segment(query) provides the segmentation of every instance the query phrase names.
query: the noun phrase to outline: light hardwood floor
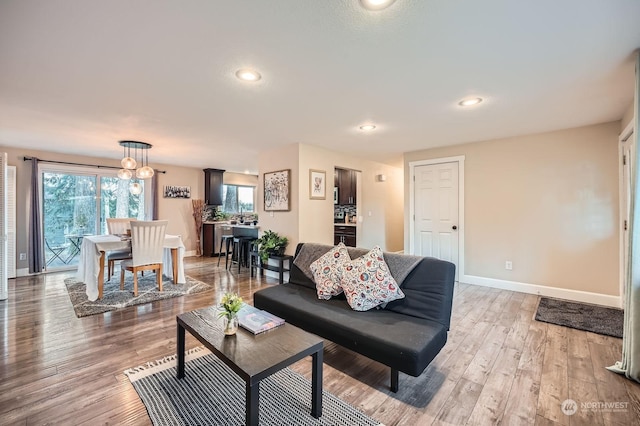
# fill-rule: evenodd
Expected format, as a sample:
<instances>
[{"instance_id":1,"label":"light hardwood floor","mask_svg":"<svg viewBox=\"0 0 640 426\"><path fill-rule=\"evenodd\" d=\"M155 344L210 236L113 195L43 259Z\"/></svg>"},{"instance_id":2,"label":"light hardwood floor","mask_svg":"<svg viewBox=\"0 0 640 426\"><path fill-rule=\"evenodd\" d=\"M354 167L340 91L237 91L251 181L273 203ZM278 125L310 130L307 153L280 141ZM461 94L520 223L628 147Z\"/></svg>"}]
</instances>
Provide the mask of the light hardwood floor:
<instances>
[{"instance_id":1,"label":"light hardwood floor","mask_svg":"<svg viewBox=\"0 0 640 426\"><path fill-rule=\"evenodd\" d=\"M640 385L604 369L620 358L622 340L533 321L538 298L532 295L461 284L456 286L451 327L447 345L419 378L400 374L400 392L390 393L388 368L327 341L325 351L324 388L386 425L472 424L601 425L640 425ZM63 281L73 273L58 273L9 280L9 301L0 302L0 425L79 424L151 424L146 412L135 391L122 372L128 368L175 353L176 343L175 316L180 313L216 303L224 291L236 291L249 301L254 291L277 282L271 278L250 278L248 273L229 272L215 266L215 259L188 258L185 266L187 275L214 285L212 291L84 318L76 319ZM581 403L615 403L626 408L618 412L605 409L581 410ZM561 412L560 403L569 397L578 402L578 412L570 417ZM310 378L310 358L293 365L295 370ZM197 346L197 341L188 336L187 347Z\"/></svg>"}]
</instances>

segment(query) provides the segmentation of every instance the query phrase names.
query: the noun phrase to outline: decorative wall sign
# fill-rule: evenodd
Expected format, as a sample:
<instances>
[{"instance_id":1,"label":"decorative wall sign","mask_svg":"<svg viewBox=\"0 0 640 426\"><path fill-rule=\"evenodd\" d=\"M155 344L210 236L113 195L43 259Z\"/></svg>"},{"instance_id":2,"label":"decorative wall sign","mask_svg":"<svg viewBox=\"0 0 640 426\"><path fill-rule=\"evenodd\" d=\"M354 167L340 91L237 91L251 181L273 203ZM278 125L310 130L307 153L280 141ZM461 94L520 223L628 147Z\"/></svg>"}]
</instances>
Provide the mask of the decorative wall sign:
<instances>
[{"instance_id":1,"label":"decorative wall sign","mask_svg":"<svg viewBox=\"0 0 640 426\"><path fill-rule=\"evenodd\" d=\"M291 172L290 168L285 170L264 173L264 211L290 211L290 186Z\"/></svg>"},{"instance_id":2,"label":"decorative wall sign","mask_svg":"<svg viewBox=\"0 0 640 426\"><path fill-rule=\"evenodd\" d=\"M164 198L191 198L191 193L190 186L164 186Z\"/></svg>"},{"instance_id":3,"label":"decorative wall sign","mask_svg":"<svg viewBox=\"0 0 640 426\"><path fill-rule=\"evenodd\" d=\"M310 187L309 192L309 199L315 199L322 200L326 199L326 171L310 169L309 172L309 183Z\"/></svg>"}]
</instances>

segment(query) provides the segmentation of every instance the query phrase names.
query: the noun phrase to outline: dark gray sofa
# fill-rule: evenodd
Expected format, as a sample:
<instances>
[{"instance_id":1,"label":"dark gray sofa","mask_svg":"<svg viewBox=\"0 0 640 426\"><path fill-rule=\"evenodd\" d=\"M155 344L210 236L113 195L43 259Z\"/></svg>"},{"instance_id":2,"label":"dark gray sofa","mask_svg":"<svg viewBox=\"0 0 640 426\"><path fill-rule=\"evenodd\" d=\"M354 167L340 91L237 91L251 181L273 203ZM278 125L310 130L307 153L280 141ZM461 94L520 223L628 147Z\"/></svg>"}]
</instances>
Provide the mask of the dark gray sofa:
<instances>
[{"instance_id":1,"label":"dark gray sofa","mask_svg":"<svg viewBox=\"0 0 640 426\"><path fill-rule=\"evenodd\" d=\"M316 293L315 284L303 271L296 262L292 263L289 282L257 291L254 295L254 305L283 318L288 322L390 367L391 371L391 390L397 392L399 371L418 377L444 346L446 342L450 321L455 272L455 264L437 259L424 257L416 260L416 264L408 274L404 271L392 275L406 276L399 284L406 297L389 303L382 309L374 309L362 312L352 310L344 297L335 297L329 300L319 300ZM355 259L369 250L349 248L350 258ZM405 256L399 254L383 253L387 264L394 260L392 256ZM294 260L300 260L299 254L304 244L298 244ZM326 246L325 252L330 250L333 246Z\"/></svg>"}]
</instances>

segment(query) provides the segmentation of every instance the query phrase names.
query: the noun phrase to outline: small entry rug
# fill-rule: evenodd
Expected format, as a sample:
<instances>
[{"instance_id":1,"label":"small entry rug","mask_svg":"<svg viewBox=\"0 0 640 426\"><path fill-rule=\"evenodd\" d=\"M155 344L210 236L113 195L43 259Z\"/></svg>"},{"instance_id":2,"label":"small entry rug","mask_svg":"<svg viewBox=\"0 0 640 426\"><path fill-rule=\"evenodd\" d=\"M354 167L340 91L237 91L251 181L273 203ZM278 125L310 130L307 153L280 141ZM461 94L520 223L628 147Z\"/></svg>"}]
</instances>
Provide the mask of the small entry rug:
<instances>
[{"instance_id":1,"label":"small entry rug","mask_svg":"<svg viewBox=\"0 0 640 426\"><path fill-rule=\"evenodd\" d=\"M541 297L535 319L538 321L545 322L591 332L599 334L622 338L624 323L624 317L623 310L595 305L572 302L556 299Z\"/></svg>"},{"instance_id":2,"label":"small entry rug","mask_svg":"<svg viewBox=\"0 0 640 426\"><path fill-rule=\"evenodd\" d=\"M186 276L186 283L174 285L172 279L163 275L163 292L158 291L155 273L146 271L144 276L138 274L138 297L133 297L133 275L129 273L125 274L125 283L124 290L120 290L120 274L118 269L112 278L104 283L103 298L92 302L88 300L86 293L86 285L74 278L65 279L66 287L77 317L83 317L93 315L137 305L149 303L154 301L182 296L188 294L193 294L212 289L210 285Z\"/></svg>"},{"instance_id":3,"label":"small entry rug","mask_svg":"<svg viewBox=\"0 0 640 426\"><path fill-rule=\"evenodd\" d=\"M123 372L132 383L145 406L154 425L243 425L245 421L245 382L214 355L204 348L196 348L186 357L185 378L176 380L176 355ZM330 393L323 391L323 414L318 420L311 416L311 383L302 376L286 368L260 381L259 411L260 425L280 426L284 425L371 426L380 424Z\"/></svg>"}]
</instances>

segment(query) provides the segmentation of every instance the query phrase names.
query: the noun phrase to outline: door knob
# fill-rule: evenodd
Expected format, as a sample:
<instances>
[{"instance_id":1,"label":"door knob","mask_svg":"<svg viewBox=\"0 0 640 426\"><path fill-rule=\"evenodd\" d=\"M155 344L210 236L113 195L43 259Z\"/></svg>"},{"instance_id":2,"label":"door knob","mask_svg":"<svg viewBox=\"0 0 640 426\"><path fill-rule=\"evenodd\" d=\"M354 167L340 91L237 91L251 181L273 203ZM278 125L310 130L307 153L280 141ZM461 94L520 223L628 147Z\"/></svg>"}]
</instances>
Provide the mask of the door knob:
<instances>
[{"instance_id":1,"label":"door knob","mask_svg":"<svg viewBox=\"0 0 640 426\"><path fill-rule=\"evenodd\" d=\"M453 225L455 226L452 226L452 228L453 230L457 230L457 226Z\"/></svg>"}]
</instances>

